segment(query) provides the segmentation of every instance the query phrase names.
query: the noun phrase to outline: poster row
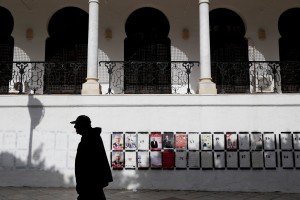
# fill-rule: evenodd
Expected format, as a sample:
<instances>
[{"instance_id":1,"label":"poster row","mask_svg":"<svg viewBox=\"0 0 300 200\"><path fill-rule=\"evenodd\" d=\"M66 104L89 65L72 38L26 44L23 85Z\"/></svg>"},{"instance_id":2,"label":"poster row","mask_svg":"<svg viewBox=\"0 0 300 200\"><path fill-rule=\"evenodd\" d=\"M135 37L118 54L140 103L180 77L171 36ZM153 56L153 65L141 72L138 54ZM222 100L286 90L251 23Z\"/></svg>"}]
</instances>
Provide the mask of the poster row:
<instances>
[{"instance_id":1,"label":"poster row","mask_svg":"<svg viewBox=\"0 0 300 200\"><path fill-rule=\"evenodd\" d=\"M300 168L300 152L298 151L293 152L289 151L283 151L279 153L272 151L264 152L260 151L246 152L211 152L207 151L199 152L200 151L189 152L181 151L183 152L166 151L162 152L158 151L152 151L148 152L144 151L140 152L135 152L111 151L111 165L113 169L121 169L126 168L131 169L140 168L138 169L157 168L169 169L178 168L186 169L185 168L195 169L199 168L208 169L216 168L217 169L222 169L226 168L231 169L245 168L264 169L262 168L270 169L274 169L279 166L285 169L294 168ZM278 164L278 157L280 161Z\"/></svg>"},{"instance_id":2,"label":"poster row","mask_svg":"<svg viewBox=\"0 0 300 200\"><path fill-rule=\"evenodd\" d=\"M264 150L274 150L278 148L282 150L300 150L300 133L281 133L279 139L279 144L276 143L276 135L272 133L251 132L253 133L243 132L238 133L232 132L227 132L225 133L221 132L213 133L207 132L199 134L198 132L157 132L141 132L137 133L133 132L113 132L111 137L111 149L114 150L153 150L152 151L164 149L191 150L239 150L251 150L255 151Z\"/></svg>"}]
</instances>

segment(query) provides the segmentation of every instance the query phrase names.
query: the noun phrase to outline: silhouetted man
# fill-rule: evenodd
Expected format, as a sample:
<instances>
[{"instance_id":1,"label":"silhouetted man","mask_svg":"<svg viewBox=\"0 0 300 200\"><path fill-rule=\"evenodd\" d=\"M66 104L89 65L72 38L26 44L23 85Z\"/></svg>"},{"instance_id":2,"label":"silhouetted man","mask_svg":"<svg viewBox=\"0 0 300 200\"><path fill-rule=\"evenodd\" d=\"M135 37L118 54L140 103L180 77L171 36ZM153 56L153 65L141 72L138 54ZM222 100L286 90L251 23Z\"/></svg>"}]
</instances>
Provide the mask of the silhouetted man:
<instances>
[{"instance_id":1,"label":"silhouetted man","mask_svg":"<svg viewBox=\"0 0 300 200\"><path fill-rule=\"evenodd\" d=\"M106 155L105 150L101 136L101 128L91 128L91 121L89 117L84 115L80 115L75 121L69 122L76 125L74 127L77 133L82 136L81 140L78 146L75 162L76 189L78 194L78 200L106 200L103 188L108 186L109 182L113 182L111 171Z\"/></svg>"}]
</instances>

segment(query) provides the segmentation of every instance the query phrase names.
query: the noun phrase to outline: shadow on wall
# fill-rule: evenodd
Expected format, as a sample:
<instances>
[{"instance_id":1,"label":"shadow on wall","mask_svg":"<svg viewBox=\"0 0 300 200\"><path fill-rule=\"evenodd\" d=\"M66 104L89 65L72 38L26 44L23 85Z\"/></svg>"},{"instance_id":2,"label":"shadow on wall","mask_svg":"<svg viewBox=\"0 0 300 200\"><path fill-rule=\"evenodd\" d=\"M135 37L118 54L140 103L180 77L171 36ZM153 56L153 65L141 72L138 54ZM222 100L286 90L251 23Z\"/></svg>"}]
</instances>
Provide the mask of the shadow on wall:
<instances>
[{"instance_id":1,"label":"shadow on wall","mask_svg":"<svg viewBox=\"0 0 300 200\"><path fill-rule=\"evenodd\" d=\"M28 167L28 164L21 159L16 157L15 155L9 152L5 152L5 151L0 154L0 178L1 176L0 186L19 186L42 187L71 187L75 185L75 181L73 176L69 176L66 180L64 175L57 170L54 166L46 168L46 159L42 157L43 146L41 145L32 155L32 163L30 167Z\"/></svg>"},{"instance_id":2,"label":"shadow on wall","mask_svg":"<svg viewBox=\"0 0 300 200\"><path fill-rule=\"evenodd\" d=\"M29 121L31 122L30 127L30 131L28 153L27 166L29 167L31 166L32 158L32 148L33 134L33 130L36 128L43 118L45 112L43 104L37 99L32 95L28 95L28 106L30 117L31 120Z\"/></svg>"},{"instance_id":3,"label":"shadow on wall","mask_svg":"<svg viewBox=\"0 0 300 200\"><path fill-rule=\"evenodd\" d=\"M0 146L0 186L21 186L50 187L71 187L75 185L75 182L73 174L73 169L69 169L64 164L63 175L59 170L61 169L56 165L57 161L53 153L56 150L44 147L44 143L37 143L33 144L35 140L34 135L35 128L41 123L45 113L44 107L40 100L33 95L29 95L27 104L30 117L30 127L28 131L20 131L4 132L3 139L3 146ZM69 172L70 170L70 174L65 174ZM62 158L66 159L68 158L64 157Z\"/></svg>"}]
</instances>

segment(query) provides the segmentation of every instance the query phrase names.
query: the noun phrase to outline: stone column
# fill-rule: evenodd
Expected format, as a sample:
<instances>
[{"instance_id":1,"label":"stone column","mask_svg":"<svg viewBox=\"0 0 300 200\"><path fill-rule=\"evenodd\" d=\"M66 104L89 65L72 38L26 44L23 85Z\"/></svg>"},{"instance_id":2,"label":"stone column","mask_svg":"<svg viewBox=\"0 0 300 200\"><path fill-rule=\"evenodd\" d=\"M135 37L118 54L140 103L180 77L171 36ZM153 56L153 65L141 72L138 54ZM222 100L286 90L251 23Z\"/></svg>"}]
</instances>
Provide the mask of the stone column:
<instances>
[{"instance_id":1,"label":"stone column","mask_svg":"<svg viewBox=\"0 0 300 200\"><path fill-rule=\"evenodd\" d=\"M205 95L205 94L209 95L213 94L213 95L217 94L216 84L212 82L211 73L211 65L210 44L210 37L209 16L209 0L199 0L199 12L200 20L199 18L200 36L200 71L199 90L199 94L201 94Z\"/></svg>"},{"instance_id":2,"label":"stone column","mask_svg":"<svg viewBox=\"0 0 300 200\"><path fill-rule=\"evenodd\" d=\"M99 18L99 0L89 0L89 19L88 40L88 50L87 71L87 75L86 82L82 85L82 89L81 94L84 95L97 95L101 94L101 87L98 81L98 46Z\"/></svg>"}]
</instances>

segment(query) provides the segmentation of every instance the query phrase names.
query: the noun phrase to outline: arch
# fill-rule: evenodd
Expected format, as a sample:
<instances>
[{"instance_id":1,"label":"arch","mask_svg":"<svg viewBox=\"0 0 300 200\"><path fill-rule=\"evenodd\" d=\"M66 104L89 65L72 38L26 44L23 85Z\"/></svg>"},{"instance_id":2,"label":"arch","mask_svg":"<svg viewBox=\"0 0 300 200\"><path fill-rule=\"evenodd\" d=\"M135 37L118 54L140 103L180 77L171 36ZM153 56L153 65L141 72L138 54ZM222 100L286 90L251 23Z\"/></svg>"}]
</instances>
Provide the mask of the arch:
<instances>
[{"instance_id":1,"label":"arch","mask_svg":"<svg viewBox=\"0 0 300 200\"><path fill-rule=\"evenodd\" d=\"M244 23L242 19L238 14L231 10L223 8L218 8L210 12L210 25L211 47L212 71L212 76L213 80L216 84L219 93L245 93L249 92L250 87L249 72L249 65L244 63L248 61L248 43L245 37L246 29ZM227 64L222 64L222 75L220 68L222 61L224 63L231 63L238 62L241 63L237 65Z\"/></svg>"},{"instance_id":2,"label":"arch","mask_svg":"<svg viewBox=\"0 0 300 200\"><path fill-rule=\"evenodd\" d=\"M80 93L82 85L86 78L87 74L87 69L86 65L87 57L88 31L88 13L76 7L66 7L57 11L51 18L48 25L48 31L49 37L46 41L46 51L45 60L59 63L63 62L84 63L79 66L77 64L73 65L69 64L64 65L65 69L62 69L59 65L51 66L52 69L46 67L45 72L45 78L44 93ZM54 78L58 81L53 82Z\"/></svg>"},{"instance_id":3,"label":"arch","mask_svg":"<svg viewBox=\"0 0 300 200\"><path fill-rule=\"evenodd\" d=\"M170 28L169 22L166 16L160 11L154 8L148 7L144 7L134 11L128 18L125 25L125 30L127 37L124 42L124 61L134 61L136 64L127 64L124 69L124 93L150 93L154 94L171 93L171 67L170 63L171 59L171 42L168 36ZM167 63L167 66L157 64L158 61ZM137 66L136 62L140 62Z\"/></svg>"},{"instance_id":4,"label":"arch","mask_svg":"<svg viewBox=\"0 0 300 200\"><path fill-rule=\"evenodd\" d=\"M279 47L280 61L282 61L281 70L281 88L283 93L289 93L300 92L300 63L299 65L300 59L300 21L299 23L300 15L300 8L290 8L281 14L278 21L278 29L281 36L279 40Z\"/></svg>"},{"instance_id":5,"label":"arch","mask_svg":"<svg viewBox=\"0 0 300 200\"><path fill-rule=\"evenodd\" d=\"M9 10L5 8L0 6L0 61L3 63L0 63L0 94L3 93L8 93L9 89L9 80L11 80L12 76L12 65L14 50L14 39L11 35L14 27L14 20L12 15ZM8 62L9 63L4 63L4 62Z\"/></svg>"}]
</instances>

